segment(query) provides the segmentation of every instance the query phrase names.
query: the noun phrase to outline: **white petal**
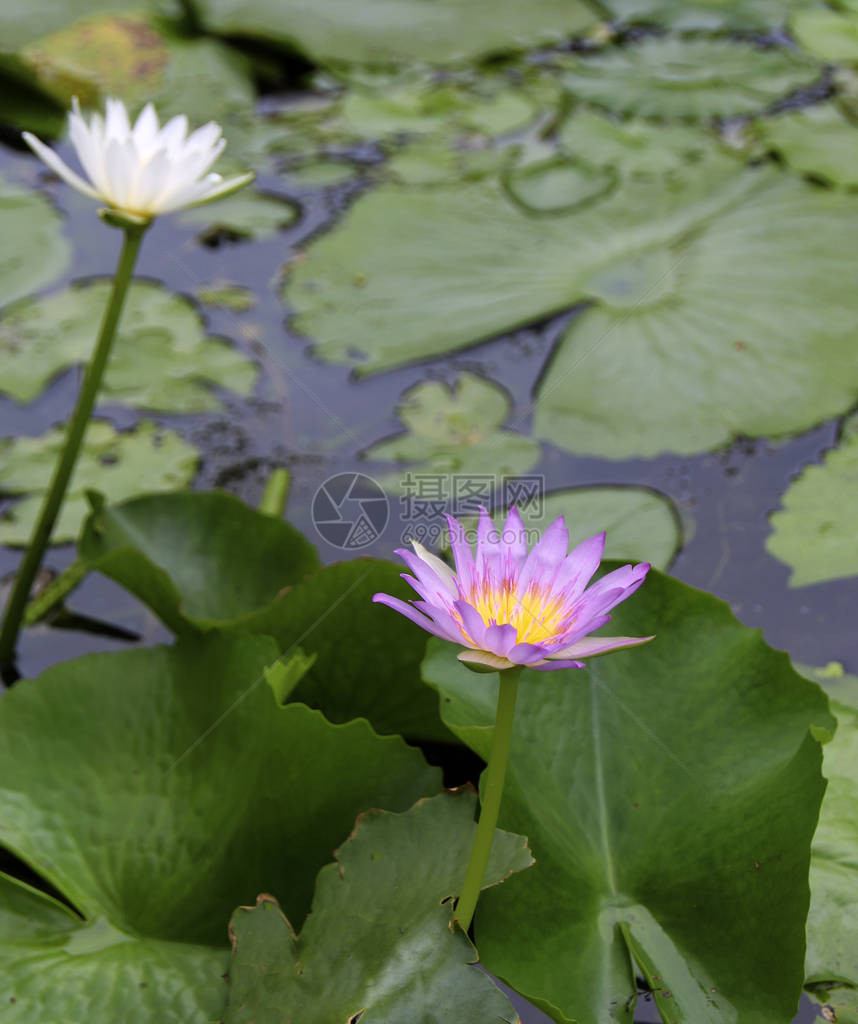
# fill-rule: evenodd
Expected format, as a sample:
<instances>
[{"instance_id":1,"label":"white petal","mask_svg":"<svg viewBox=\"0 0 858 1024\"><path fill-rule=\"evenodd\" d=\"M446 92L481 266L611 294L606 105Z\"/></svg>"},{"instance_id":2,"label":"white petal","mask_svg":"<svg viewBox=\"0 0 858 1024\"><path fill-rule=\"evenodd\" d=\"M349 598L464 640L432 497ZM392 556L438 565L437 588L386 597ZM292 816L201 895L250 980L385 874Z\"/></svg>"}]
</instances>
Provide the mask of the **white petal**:
<instances>
[{"instance_id":1,"label":"white petal","mask_svg":"<svg viewBox=\"0 0 858 1024\"><path fill-rule=\"evenodd\" d=\"M184 182L196 181L207 172L226 146L226 140L220 139L213 147L188 153L186 148L180 157L176 157L177 171Z\"/></svg>"},{"instance_id":2,"label":"white petal","mask_svg":"<svg viewBox=\"0 0 858 1024\"><path fill-rule=\"evenodd\" d=\"M417 557L434 571L451 595L458 597L458 587L455 572L440 558L432 553L417 541L412 541L412 546Z\"/></svg>"},{"instance_id":3,"label":"white petal","mask_svg":"<svg viewBox=\"0 0 858 1024\"><path fill-rule=\"evenodd\" d=\"M150 101L144 106L135 123L133 130L133 136L138 152L147 153L155 146L160 130L159 121L153 105Z\"/></svg>"},{"instance_id":4,"label":"white petal","mask_svg":"<svg viewBox=\"0 0 858 1024\"><path fill-rule=\"evenodd\" d=\"M131 130L127 111L122 101L114 98L107 98L106 103L105 136L105 141L108 142L112 139L125 140L130 134Z\"/></svg>"},{"instance_id":5,"label":"white petal","mask_svg":"<svg viewBox=\"0 0 858 1024\"><path fill-rule=\"evenodd\" d=\"M166 151L161 150L144 166L140 169L135 198L137 212L153 213L162 212L160 201L162 197L168 193L172 168L171 161Z\"/></svg>"},{"instance_id":6,"label":"white petal","mask_svg":"<svg viewBox=\"0 0 858 1024\"><path fill-rule=\"evenodd\" d=\"M183 115L178 115L165 124L159 133L158 144L159 148L167 150L172 159L180 159L181 150L184 144L189 125L187 117Z\"/></svg>"},{"instance_id":7,"label":"white petal","mask_svg":"<svg viewBox=\"0 0 858 1024\"><path fill-rule=\"evenodd\" d=\"M74 171L66 165L64 161L51 149L29 132L23 132L22 137L35 154L52 170L67 183L84 194L96 199L100 198L99 193Z\"/></svg>"},{"instance_id":8,"label":"white petal","mask_svg":"<svg viewBox=\"0 0 858 1024\"><path fill-rule=\"evenodd\" d=\"M222 135L222 127L215 122L211 121L197 129L187 138L185 145L185 152L189 154L191 151L209 149L215 146Z\"/></svg>"},{"instance_id":9,"label":"white petal","mask_svg":"<svg viewBox=\"0 0 858 1024\"><path fill-rule=\"evenodd\" d=\"M120 209L126 209L136 212L134 189L139 165L134 144L130 137L124 140L110 139L105 147L105 162L109 188L107 196L112 205Z\"/></svg>"},{"instance_id":10,"label":"white petal","mask_svg":"<svg viewBox=\"0 0 858 1024\"><path fill-rule=\"evenodd\" d=\"M219 183L212 184L201 198L196 201L194 206L223 198L236 192L254 181L256 176L254 172L249 171L223 180ZM220 175L209 175L207 180L217 177Z\"/></svg>"},{"instance_id":11,"label":"white petal","mask_svg":"<svg viewBox=\"0 0 858 1024\"><path fill-rule=\"evenodd\" d=\"M78 111L69 115L69 136L82 166L89 179L98 190L105 191L107 181L105 173L102 149L96 143L89 128Z\"/></svg>"}]
</instances>

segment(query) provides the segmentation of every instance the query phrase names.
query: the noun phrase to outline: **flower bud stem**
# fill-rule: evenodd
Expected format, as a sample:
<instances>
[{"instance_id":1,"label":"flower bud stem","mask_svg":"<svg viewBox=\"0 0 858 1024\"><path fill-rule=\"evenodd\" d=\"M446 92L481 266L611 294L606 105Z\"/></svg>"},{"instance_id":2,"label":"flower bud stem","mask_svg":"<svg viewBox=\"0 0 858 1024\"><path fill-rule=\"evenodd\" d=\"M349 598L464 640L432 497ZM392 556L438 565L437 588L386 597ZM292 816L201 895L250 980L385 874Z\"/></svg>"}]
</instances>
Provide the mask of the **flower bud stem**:
<instances>
[{"instance_id":1,"label":"flower bud stem","mask_svg":"<svg viewBox=\"0 0 858 1024\"><path fill-rule=\"evenodd\" d=\"M139 249L147 224L128 225L124 228L125 236L109 302L104 315L92 357L86 370L76 405L68 425L65 445L55 469L28 547L18 569L14 585L7 604L0 634L0 671L12 668L17 638L33 582L37 574L59 513L78 457L107 363Z\"/></svg>"},{"instance_id":2,"label":"flower bud stem","mask_svg":"<svg viewBox=\"0 0 858 1024\"><path fill-rule=\"evenodd\" d=\"M466 933L469 929L473 918L490 855L500 808L510 748L514 712L521 666L516 666L499 672L499 685L496 717L485 778L485 783L478 826L463 886L453 917Z\"/></svg>"}]
</instances>

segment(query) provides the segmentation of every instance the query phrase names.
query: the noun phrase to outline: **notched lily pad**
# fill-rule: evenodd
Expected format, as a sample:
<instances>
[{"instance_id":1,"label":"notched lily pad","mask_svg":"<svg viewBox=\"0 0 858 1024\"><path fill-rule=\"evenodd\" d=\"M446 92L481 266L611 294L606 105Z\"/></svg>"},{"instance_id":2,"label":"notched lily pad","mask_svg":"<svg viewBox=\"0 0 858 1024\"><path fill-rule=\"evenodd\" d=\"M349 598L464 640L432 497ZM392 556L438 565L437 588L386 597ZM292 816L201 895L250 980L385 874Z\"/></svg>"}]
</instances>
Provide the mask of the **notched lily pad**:
<instances>
[{"instance_id":1,"label":"notched lily pad","mask_svg":"<svg viewBox=\"0 0 858 1024\"><path fill-rule=\"evenodd\" d=\"M83 447L52 537L52 543L64 543L76 539L90 510L85 495L88 490L98 490L114 501L122 501L142 492L167 491L182 487L191 481L197 469L198 451L176 432L158 426L148 421L141 421L130 431L118 432L106 422L94 421L89 425ZM65 443L65 429L56 428L39 437L22 437L0 440L0 493L21 496L0 518L0 544L27 545L55 464Z\"/></svg>"},{"instance_id":2,"label":"notched lily pad","mask_svg":"<svg viewBox=\"0 0 858 1024\"><path fill-rule=\"evenodd\" d=\"M782 49L761 47L725 39L665 36L646 38L634 45L602 51L594 55L577 58L564 80L569 91L580 98L617 112L661 119L686 119L703 120L759 111L795 89L810 85L820 74L819 64Z\"/></svg>"},{"instance_id":3,"label":"notched lily pad","mask_svg":"<svg viewBox=\"0 0 858 1024\"><path fill-rule=\"evenodd\" d=\"M616 183L616 176L606 169L566 159L560 157L514 169L507 173L505 181L512 197L529 212L540 213L570 212L604 196L613 189Z\"/></svg>"},{"instance_id":4,"label":"notched lily pad","mask_svg":"<svg viewBox=\"0 0 858 1024\"><path fill-rule=\"evenodd\" d=\"M200 314L187 299L153 282L135 281L130 287L101 392L101 404L114 402L152 410L186 413L220 409L221 403L211 384L247 397L254 391L258 373L257 365L224 340L206 336ZM98 323L109 299L111 282L93 281L73 286L45 298L26 298L5 310L0 319L0 389L22 403L34 399L57 373L90 359Z\"/></svg>"},{"instance_id":5,"label":"notched lily pad","mask_svg":"<svg viewBox=\"0 0 858 1024\"><path fill-rule=\"evenodd\" d=\"M451 898L458 893L475 831L475 795L468 791L442 793L398 815L372 810L361 816L349 838L336 853L337 861L319 872L311 914L298 935L271 896L259 896L255 907L240 907L230 923L233 950L225 1024L280 1024L284 1020L366 1021L420 1021L424 1024L445 1024L454 1019L476 1024L514 1023L518 1016L489 977L472 966L477 953L459 929L451 929ZM496 830L484 887L493 886L533 864L525 838Z\"/></svg>"},{"instance_id":6,"label":"notched lily pad","mask_svg":"<svg viewBox=\"0 0 858 1024\"><path fill-rule=\"evenodd\" d=\"M415 472L429 473L492 473L511 476L527 472L539 459L539 445L531 439L502 428L511 411L510 399L500 387L474 374L462 372L451 388L438 381L423 382L405 392L396 411L408 431L404 434L374 445L365 452L368 459L400 462ZM404 488L403 472L384 476L381 480L386 489L396 493Z\"/></svg>"},{"instance_id":7,"label":"notched lily pad","mask_svg":"<svg viewBox=\"0 0 858 1024\"><path fill-rule=\"evenodd\" d=\"M793 670L786 656L767 647L758 631L741 626L723 602L652 570L640 591L613 611L610 634L657 637L649 644L593 661L586 670L524 671L519 692L501 820L502 826L528 835L536 865L480 899L474 935L485 966L558 1019L593 1020L631 1020L636 968L645 975L664 1020L754 1024L792 1018L803 985L810 849L825 786L820 745L812 736L835 729L825 695ZM488 752L497 696L497 678L468 673L449 644L430 640L423 677L439 691L441 714L451 729L484 758Z\"/></svg>"},{"instance_id":8,"label":"notched lily pad","mask_svg":"<svg viewBox=\"0 0 858 1024\"><path fill-rule=\"evenodd\" d=\"M760 120L752 128L753 135L778 154L795 171L829 183L852 187L858 186L858 126L833 103L783 113L775 117Z\"/></svg>"},{"instance_id":9,"label":"notched lily pad","mask_svg":"<svg viewBox=\"0 0 858 1024\"><path fill-rule=\"evenodd\" d=\"M789 582L794 587L858 575L858 526L854 512L858 506L858 417L853 416L844 424L839 445L826 453L821 464L808 466L789 486L782 500L782 508L770 516L772 531L765 546L776 558L790 566L792 572Z\"/></svg>"}]
</instances>

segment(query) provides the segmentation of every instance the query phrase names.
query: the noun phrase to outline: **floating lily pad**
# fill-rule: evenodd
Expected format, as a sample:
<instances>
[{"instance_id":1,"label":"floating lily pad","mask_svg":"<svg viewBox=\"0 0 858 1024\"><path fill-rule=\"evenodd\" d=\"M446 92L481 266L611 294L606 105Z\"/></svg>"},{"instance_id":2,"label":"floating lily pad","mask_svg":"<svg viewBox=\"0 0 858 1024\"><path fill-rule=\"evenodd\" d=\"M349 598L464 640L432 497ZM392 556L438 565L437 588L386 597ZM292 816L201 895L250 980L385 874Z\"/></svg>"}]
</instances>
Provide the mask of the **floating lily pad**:
<instances>
[{"instance_id":1,"label":"floating lily pad","mask_svg":"<svg viewBox=\"0 0 858 1024\"><path fill-rule=\"evenodd\" d=\"M182 213L181 220L200 227L199 236L202 241L208 244L216 243L224 235L232 239L250 238L260 240L274 237L279 230L293 223L299 215L296 207L289 201L254 190L246 189L217 202L190 209Z\"/></svg>"},{"instance_id":2,"label":"floating lily pad","mask_svg":"<svg viewBox=\"0 0 858 1024\"><path fill-rule=\"evenodd\" d=\"M612 190L615 184L614 176L603 168L598 168L586 163L568 160L561 157L515 169L507 175L506 183L511 195L529 211L539 213L569 212L601 197Z\"/></svg>"},{"instance_id":3,"label":"floating lily pad","mask_svg":"<svg viewBox=\"0 0 858 1024\"><path fill-rule=\"evenodd\" d=\"M99 1019L158 1024L219 1019L224 1009L229 916L236 905L253 901L261 890L274 893L297 923L309 908L316 873L351 830L356 814L373 806L399 811L439 789L439 774L398 737L378 737L364 721L335 727L301 704L281 705L265 680L265 667L277 660L278 648L270 638L242 636L185 639L176 646L85 657L50 669L36 683L12 690L0 709L0 842L59 890L84 916L80 922L41 895L6 882L0 890L1 1002L24 1024L80 1020L80 1006Z\"/></svg>"},{"instance_id":4,"label":"floating lily pad","mask_svg":"<svg viewBox=\"0 0 858 1024\"><path fill-rule=\"evenodd\" d=\"M503 428L503 423L510 416L511 407L508 397L501 388L471 373L462 372L451 389L436 380L420 383L405 393L397 411L408 432L372 446L366 453L367 458L408 464L412 471L432 474L494 473L498 476L524 474L539 460L539 445L531 439ZM385 476L381 481L386 489L395 492L404 488L403 473Z\"/></svg>"},{"instance_id":5,"label":"floating lily pad","mask_svg":"<svg viewBox=\"0 0 858 1024\"><path fill-rule=\"evenodd\" d=\"M347 842L337 852L337 863L326 866L319 875L311 914L299 935L270 896L260 896L256 906L237 909L230 925L234 950L229 973L229 999L224 1024L278 1024L285 1020L351 1021L360 1016L379 1021L418 1021L435 1024L457 1019L473 1024L511 1024L518 1019L507 999L489 977L475 968L476 951L460 930L451 928L451 897L458 893L475 832L475 797L467 791L437 795L398 815L375 811L362 815ZM495 885L532 864L525 838L496 831L483 888Z\"/></svg>"},{"instance_id":6,"label":"floating lily pad","mask_svg":"<svg viewBox=\"0 0 858 1024\"><path fill-rule=\"evenodd\" d=\"M122 12L139 12L155 6L147 0L41 0L37 6L23 0L12 0L0 9L0 37L3 49L13 53L37 38L59 31L74 22L98 14Z\"/></svg>"},{"instance_id":7,"label":"floating lily pad","mask_svg":"<svg viewBox=\"0 0 858 1024\"><path fill-rule=\"evenodd\" d=\"M769 31L782 27L790 11L801 7L807 0L691 0L609 0L608 6L616 20L626 23L642 22L660 27L669 27L679 30L700 30Z\"/></svg>"},{"instance_id":8,"label":"floating lily pad","mask_svg":"<svg viewBox=\"0 0 858 1024\"><path fill-rule=\"evenodd\" d=\"M235 312L247 312L256 304L256 297L252 290L243 286L229 282L218 281L209 286L200 286L195 293L198 301L203 305L223 308Z\"/></svg>"},{"instance_id":9,"label":"floating lily pad","mask_svg":"<svg viewBox=\"0 0 858 1024\"><path fill-rule=\"evenodd\" d=\"M791 567L790 586L803 586L828 580L858 575L858 525L855 514L858 503L858 417L853 417L844 425L839 446L826 453L820 465L808 466L788 488L782 500L783 508L771 515L772 532L765 544L772 555Z\"/></svg>"},{"instance_id":10,"label":"floating lily pad","mask_svg":"<svg viewBox=\"0 0 858 1024\"><path fill-rule=\"evenodd\" d=\"M667 188L660 181L631 179L622 183L610 196L575 213L544 218L529 216L510 200L500 183L491 182L423 188L382 187L358 199L339 226L313 243L302 260L293 267L286 286L286 298L297 315L296 327L316 340L315 352L323 359L356 366L359 372L369 372L453 350L570 307L585 298L594 275L638 253L665 246L738 202L743 194L754 190L760 175L739 170L733 158L718 155L698 166L697 172Z\"/></svg>"},{"instance_id":11,"label":"floating lily pad","mask_svg":"<svg viewBox=\"0 0 858 1024\"><path fill-rule=\"evenodd\" d=\"M664 1020L754 1024L791 1019L803 984L811 841L823 795L822 752L810 730L834 731L823 692L793 671L786 656L767 647L759 632L740 625L723 602L652 571L640 592L613 611L612 635L657 635L649 645L601 658L585 670L523 671L500 823L528 835L536 866L482 896L475 919L475 936L484 966L550 1013L555 1020L631 1020L638 972L647 979ZM497 677L473 674L457 661L454 646L432 639L424 667L425 678L440 691L442 715L450 728L484 758L488 752L497 696Z\"/></svg>"},{"instance_id":12,"label":"floating lily pad","mask_svg":"<svg viewBox=\"0 0 858 1024\"><path fill-rule=\"evenodd\" d=\"M200 315L188 300L154 283L137 281L130 288L101 393L101 404L115 402L141 408L186 413L219 409L221 402L210 386L215 385L245 396L252 394L258 374L258 366L225 341L206 336ZM70 287L47 298L28 298L7 309L0 319L0 389L22 403L33 399L58 372L88 360L93 349L97 327L109 297L111 282L98 281Z\"/></svg>"},{"instance_id":13,"label":"floating lily pad","mask_svg":"<svg viewBox=\"0 0 858 1024\"><path fill-rule=\"evenodd\" d=\"M785 113L776 117L763 119L754 126L753 133L771 149L777 152L788 165L799 172L837 185L858 186L858 127L834 105L826 104Z\"/></svg>"},{"instance_id":14,"label":"floating lily pad","mask_svg":"<svg viewBox=\"0 0 858 1024\"><path fill-rule=\"evenodd\" d=\"M579 108L564 121L558 132L558 141L561 149L576 158L596 167L608 167L623 175L696 173L696 164L710 154L714 138L701 128L680 124L663 125L642 119L618 119L583 108Z\"/></svg>"},{"instance_id":15,"label":"floating lily pad","mask_svg":"<svg viewBox=\"0 0 858 1024\"><path fill-rule=\"evenodd\" d=\"M306 188L313 188L332 187L341 185L355 178L358 172L354 164L341 161L326 160L313 162L289 169L287 173L293 183Z\"/></svg>"},{"instance_id":16,"label":"floating lily pad","mask_svg":"<svg viewBox=\"0 0 858 1024\"><path fill-rule=\"evenodd\" d=\"M727 117L764 109L776 100L798 88L810 85L819 76L819 65L783 49L764 49L751 44L721 39L666 37L648 37L634 45L602 51L594 55L578 58L564 79L567 88L576 96L614 111L663 119L688 119L703 120L714 117Z\"/></svg>"},{"instance_id":17,"label":"floating lily pad","mask_svg":"<svg viewBox=\"0 0 858 1024\"><path fill-rule=\"evenodd\" d=\"M199 452L177 433L143 420L129 432L117 432L106 422L94 421L89 426L81 454L52 537L54 544L75 540L90 510L85 497L85 490L95 489L109 496L111 500L120 501L145 491L167 491L186 485L194 477ZM0 544L27 545L55 464L65 441L65 428L56 428L39 437L21 437L0 441L0 493L24 496L5 511L0 521Z\"/></svg>"},{"instance_id":18,"label":"floating lily pad","mask_svg":"<svg viewBox=\"0 0 858 1024\"><path fill-rule=\"evenodd\" d=\"M818 58L828 61L858 62L858 10L850 10L844 5L837 5L844 9L836 11L819 6L797 11L790 20L789 26L792 34L801 47Z\"/></svg>"},{"instance_id":19,"label":"floating lily pad","mask_svg":"<svg viewBox=\"0 0 858 1024\"><path fill-rule=\"evenodd\" d=\"M519 504L526 529L531 533L531 543L544 534L546 527L560 516L564 516L573 543L578 543L602 531L606 533L605 557L621 561L646 561L663 571L669 567L681 546L682 532L677 513L668 499L654 491L635 486L599 486L575 488L546 494L541 501ZM506 509L493 514L493 520L500 531L505 520ZM465 520L464 524L470 536L476 536L476 521Z\"/></svg>"},{"instance_id":20,"label":"floating lily pad","mask_svg":"<svg viewBox=\"0 0 858 1024\"><path fill-rule=\"evenodd\" d=\"M0 178L0 234L4 240L0 256L0 306L42 287L63 273L70 261L71 249L62 229L62 218L46 199L38 193L9 183ZM4 387L6 375L2 360L2 341L0 343L0 388Z\"/></svg>"},{"instance_id":21,"label":"floating lily pad","mask_svg":"<svg viewBox=\"0 0 858 1024\"><path fill-rule=\"evenodd\" d=\"M528 48L540 43L559 40L589 28L598 20L591 8L579 0L535 0L525 6L513 0L497 0L488 16L482 0L438 0L430 6L420 0L368 0L358 5L348 0L321 0L311 8L300 0L201 0L197 5L204 25L211 30L230 36L248 36L298 49L316 61L379 65L415 62L444 63L485 54Z\"/></svg>"},{"instance_id":22,"label":"floating lily pad","mask_svg":"<svg viewBox=\"0 0 858 1024\"><path fill-rule=\"evenodd\" d=\"M433 136L416 140L395 153L384 166L385 175L402 183L422 186L444 184L452 182L478 180L498 172L514 157L509 149L497 147L458 148L448 138Z\"/></svg>"},{"instance_id":23,"label":"floating lily pad","mask_svg":"<svg viewBox=\"0 0 858 1024\"><path fill-rule=\"evenodd\" d=\"M602 302L575 320L558 346L539 386L533 432L564 449L615 458L654 455L663 451L697 452L723 444L737 435L776 436L800 431L852 407L858 385L858 369L854 357L854 325L858 316L858 294L851 281L851 239L858 230L858 206L852 196L811 187L799 179L764 171L747 200L724 212L696 234L594 276L590 289Z\"/></svg>"}]
</instances>

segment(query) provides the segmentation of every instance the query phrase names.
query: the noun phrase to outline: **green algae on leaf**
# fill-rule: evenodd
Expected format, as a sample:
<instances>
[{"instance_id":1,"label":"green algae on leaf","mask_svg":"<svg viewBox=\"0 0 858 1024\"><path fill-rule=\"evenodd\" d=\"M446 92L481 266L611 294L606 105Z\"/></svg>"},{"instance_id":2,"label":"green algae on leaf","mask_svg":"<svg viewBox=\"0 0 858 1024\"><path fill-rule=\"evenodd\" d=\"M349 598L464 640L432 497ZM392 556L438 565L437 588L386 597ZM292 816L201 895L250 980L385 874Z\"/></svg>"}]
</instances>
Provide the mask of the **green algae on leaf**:
<instances>
[{"instance_id":1,"label":"green algae on leaf","mask_svg":"<svg viewBox=\"0 0 858 1024\"><path fill-rule=\"evenodd\" d=\"M71 248L63 233L61 216L44 197L37 192L12 184L0 178L0 234L4 241L0 253L0 307L49 283L62 274L70 262ZM6 376L0 342L0 390L5 382Z\"/></svg>"},{"instance_id":2,"label":"green algae on leaf","mask_svg":"<svg viewBox=\"0 0 858 1024\"><path fill-rule=\"evenodd\" d=\"M766 542L767 551L791 568L790 586L797 587L825 581L858 575L858 549L855 510L858 506L858 416L852 416L842 428L840 443L824 455L821 464L808 466L789 486L782 500L782 508L771 515L772 532Z\"/></svg>"},{"instance_id":3,"label":"green algae on leaf","mask_svg":"<svg viewBox=\"0 0 858 1024\"><path fill-rule=\"evenodd\" d=\"M810 848L824 790L821 747L810 732L835 728L823 693L793 670L786 656L767 647L758 631L741 626L723 602L651 570L643 589L613 612L610 633L657 636L649 645L601 658L586 669L539 673L524 669L518 701L500 825L528 835L536 866L482 896L475 920L475 936L484 966L559 1020L631 1019L637 967L647 978L665 1020L719 1023L768 1024L791 1019L803 984ZM431 639L423 675L439 691L442 718L462 740L485 758L492 735L497 677L474 675L458 662L452 645Z\"/></svg>"},{"instance_id":4,"label":"green algae on leaf","mask_svg":"<svg viewBox=\"0 0 858 1024\"><path fill-rule=\"evenodd\" d=\"M422 382L405 392L396 411L407 429L406 433L374 445L365 452L367 459L399 462L409 466L409 471L432 473L494 473L500 475L515 475L525 473L539 460L539 445L531 439L504 428L503 423L510 416L511 406L507 395L500 387L474 374L462 372L451 388L437 381ZM403 489L405 471L385 476L380 480L386 489L395 492Z\"/></svg>"},{"instance_id":5,"label":"green algae on leaf","mask_svg":"<svg viewBox=\"0 0 858 1024\"><path fill-rule=\"evenodd\" d=\"M563 80L570 93L584 100L617 112L667 120L682 119L704 120L761 111L793 90L810 85L820 74L819 64L783 49L766 49L746 43L714 38L665 37L648 37L633 45L601 51L591 56L575 57Z\"/></svg>"},{"instance_id":6,"label":"green algae on leaf","mask_svg":"<svg viewBox=\"0 0 858 1024\"><path fill-rule=\"evenodd\" d=\"M206 336L200 315L187 299L153 282L132 282L120 324L117 340L101 394L101 404L118 403L145 409L183 413L220 409L220 401L212 385L246 396L253 392L258 374L257 365L224 340ZM72 286L48 297L23 299L0 315L0 390L22 403L34 399L57 373L72 366L86 362L92 350L95 327L105 307L111 285L109 281L94 281Z\"/></svg>"},{"instance_id":7,"label":"green algae on leaf","mask_svg":"<svg viewBox=\"0 0 858 1024\"><path fill-rule=\"evenodd\" d=\"M89 426L81 453L59 518L52 534L53 544L75 540L90 510L84 493L89 490L98 490L114 501L121 501L143 492L169 491L189 483L197 471L198 451L175 432L142 420L130 431L118 432L106 422L94 421ZM20 546L28 544L54 466L65 439L64 428L55 428L40 437L21 437L0 440L0 494L21 496L0 517L0 543Z\"/></svg>"},{"instance_id":8,"label":"green algae on leaf","mask_svg":"<svg viewBox=\"0 0 858 1024\"><path fill-rule=\"evenodd\" d=\"M470 791L464 790L437 795L398 815L373 810L361 816L350 838L336 851L336 862L321 869L310 915L299 934L271 896L261 896L254 907L240 907L232 917L233 958L229 970L229 995L224 1024L281 1024L283 1020L368 1021L418 1021L429 1024L460 1020L473 1024L512 1024L518 1018L506 997L487 975L475 969L476 951L462 932L450 926L450 897L456 896L475 831L476 798ZM532 863L525 838L497 830L483 888L496 886Z\"/></svg>"}]
</instances>

